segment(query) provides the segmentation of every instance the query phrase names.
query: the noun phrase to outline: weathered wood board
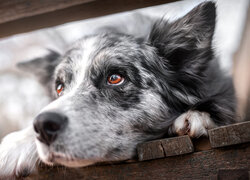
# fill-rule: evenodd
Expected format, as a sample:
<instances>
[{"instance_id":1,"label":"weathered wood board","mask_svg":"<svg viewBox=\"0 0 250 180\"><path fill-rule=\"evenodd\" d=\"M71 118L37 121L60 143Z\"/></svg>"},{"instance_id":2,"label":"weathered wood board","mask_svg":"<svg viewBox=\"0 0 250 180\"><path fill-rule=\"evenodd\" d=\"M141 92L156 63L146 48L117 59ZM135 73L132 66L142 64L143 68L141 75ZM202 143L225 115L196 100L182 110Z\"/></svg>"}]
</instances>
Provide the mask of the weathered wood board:
<instances>
[{"instance_id":1,"label":"weathered wood board","mask_svg":"<svg viewBox=\"0 0 250 180\"><path fill-rule=\"evenodd\" d=\"M24 0L10 0L8 1L1 1L0 4L0 23L2 23L19 19L26 17L32 16L49 12L77 5L93 1L97 1L95 0L72 0L68 1L62 0L52 0L54 1L48 0L43 0L39 1L35 0L28 0L30 1Z\"/></svg>"},{"instance_id":2,"label":"weathered wood board","mask_svg":"<svg viewBox=\"0 0 250 180\"><path fill-rule=\"evenodd\" d=\"M249 180L250 176L249 178L249 169L221 169L220 171L219 169L218 176L218 180Z\"/></svg>"},{"instance_id":3,"label":"weathered wood board","mask_svg":"<svg viewBox=\"0 0 250 180\"><path fill-rule=\"evenodd\" d=\"M212 148L222 147L232 145L239 144L247 142L250 142L250 121L246 122L244 122L216 128L214 129L209 130L209 137Z\"/></svg>"},{"instance_id":4,"label":"weathered wood board","mask_svg":"<svg viewBox=\"0 0 250 180\"><path fill-rule=\"evenodd\" d=\"M0 1L0 38L8 36L15 34L27 32L34 30L58 25L69 22L74 21L97 17L115 13L137 9L172 2L177 0L114 0L73 0L69 1L61 0L41 0L43 1L31 0L28 1L24 0L16 0L12 1Z\"/></svg>"},{"instance_id":5,"label":"weathered wood board","mask_svg":"<svg viewBox=\"0 0 250 180\"><path fill-rule=\"evenodd\" d=\"M235 146L231 146L221 149L214 149L206 151L197 152L190 154L176 156L153 160L131 163L126 164L126 163L110 165L96 166L81 168L77 168L53 167L55 168L47 167L41 167L38 172L38 175L33 175L25 179L50 180L62 180L75 179L88 180L92 179L111 180L125 180L170 179L217 179L219 169L250 169L250 143Z\"/></svg>"},{"instance_id":6,"label":"weathered wood board","mask_svg":"<svg viewBox=\"0 0 250 180\"><path fill-rule=\"evenodd\" d=\"M164 139L156 140L144 143L138 145L137 149L138 155L138 159L141 161L160 158L171 156L173 156L190 153L196 151L207 150L213 148L221 147L249 142L250 142L250 122L245 122L224 126L209 130L209 139L204 137L197 139L190 140L189 136L183 136ZM194 148L193 146L194 143Z\"/></svg>"},{"instance_id":7,"label":"weathered wood board","mask_svg":"<svg viewBox=\"0 0 250 180\"><path fill-rule=\"evenodd\" d=\"M182 136L152 141L141 144L138 145L137 149L138 155L138 159L141 161L160 158L171 156L173 156L190 153L194 151L194 148L191 139L186 135L187 136Z\"/></svg>"}]
</instances>

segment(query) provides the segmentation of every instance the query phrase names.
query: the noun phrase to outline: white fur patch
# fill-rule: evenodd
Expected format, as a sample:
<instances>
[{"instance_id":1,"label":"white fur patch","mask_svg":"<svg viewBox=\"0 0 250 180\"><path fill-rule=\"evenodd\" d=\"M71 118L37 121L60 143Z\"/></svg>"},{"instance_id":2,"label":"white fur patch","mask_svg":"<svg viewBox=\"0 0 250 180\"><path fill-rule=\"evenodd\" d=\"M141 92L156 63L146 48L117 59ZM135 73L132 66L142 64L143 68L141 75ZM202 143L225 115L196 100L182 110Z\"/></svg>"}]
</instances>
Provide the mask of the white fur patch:
<instances>
[{"instance_id":1,"label":"white fur patch","mask_svg":"<svg viewBox=\"0 0 250 180\"><path fill-rule=\"evenodd\" d=\"M76 43L76 47L80 48L79 47L80 45L81 52L74 57L74 58L71 56L74 60L73 59L72 69L74 69L75 76L75 80L73 84L72 84L70 89L71 93L74 93L78 88L81 84L87 72L92 61L92 57L93 53L97 48L96 49L97 38L93 37L91 38L89 38L83 41L78 41L80 42Z\"/></svg>"},{"instance_id":2,"label":"white fur patch","mask_svg":"<svg viewBox=\"0 0 250 180\"><path fill-rule=\"evenodd\" d=\"M193 138L203 136L207 136L207 130L212 128L216 127L215 123L212 121L209 114L205 112L193 111L189 111L185 113L184 113L177 118L174 122L173 127L174 132L175 132L179 135L184 135L186 134Z\"/></svg>"},{"instance_id":3,"label":"white fur patch","mask_svg":"<svg viewBox=\"0 0 250 180\"><path fill-rule=\"evenodd\" d=\"M38 154L40 159L45 163L49 165L51 165L54 163L50 162L49 157L49 147L46 145L42 143L38 140L36 139L35 141L37 149Z\"/></svg>"},{"instance_id":4,"label":"white fur patch","mask_svg":"<svg viewBox=\"0 0 250 180\"><path fill-rule=\"evenodd\" d=\"M15 132L14 132L10 134L5 137L0 145L0 179L10 179L24 175L27 175L33 171L34 171L37 160L38 162L38 157L36 149L35 141L35 134L32 126L31 126L21 131Z\"/></svg>"}]
</instances>

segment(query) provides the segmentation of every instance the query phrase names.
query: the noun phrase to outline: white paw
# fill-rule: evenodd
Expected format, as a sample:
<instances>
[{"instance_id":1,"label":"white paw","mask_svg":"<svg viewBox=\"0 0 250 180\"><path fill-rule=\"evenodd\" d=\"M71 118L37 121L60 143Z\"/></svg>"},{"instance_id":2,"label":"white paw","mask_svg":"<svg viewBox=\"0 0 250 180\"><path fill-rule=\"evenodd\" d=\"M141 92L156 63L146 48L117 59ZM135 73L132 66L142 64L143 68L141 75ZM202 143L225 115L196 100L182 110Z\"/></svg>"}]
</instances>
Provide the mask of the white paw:
<instances>
[{"instance_id":1,"label":"white paw","mask_svg":"<svg viewBox=\"0 0 250 180\"><path fill-rule=\"evenodd\" d=\"M205 112L193 111L189 111L185 113L184 113L177 118L174 122L173 124L173 128L174 132L178 135L188 135L193 138L202 136L206 136L208 135L207 130L212 128L216 127L215 123L212 121L209 114Z\"/></svg>"},{"instance_id":2,"label":"white paw","mask_svg":"<svg viewBox=\"0 0 250 180\"><path fill-rule=\"evenodd\" d=\"M27 176L35 169L36 163L38 159L34 137L34 133L32 128L31 127L27 128L27 129L9 134L5 137L0 145L0 179L14 179L18 177L22 177Z\"/></svg>"}]
</instances>

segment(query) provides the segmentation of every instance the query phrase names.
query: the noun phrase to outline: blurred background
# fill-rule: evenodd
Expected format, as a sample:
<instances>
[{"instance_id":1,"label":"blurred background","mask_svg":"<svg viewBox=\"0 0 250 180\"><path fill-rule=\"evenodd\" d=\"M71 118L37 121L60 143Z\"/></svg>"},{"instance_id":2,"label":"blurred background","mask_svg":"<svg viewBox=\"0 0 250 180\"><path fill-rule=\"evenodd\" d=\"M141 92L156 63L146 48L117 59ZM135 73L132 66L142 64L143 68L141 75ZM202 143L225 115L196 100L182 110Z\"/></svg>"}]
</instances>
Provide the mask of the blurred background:
<instances>
[{"instance_id":1,"label":"blurred background","mask_svg":"<svg viewBox=\"0 0 250 180\"><path fill-rule=\"evenodd\" d=\"M33 76L17 69L15 65L17 62L29 60L38 57L43 56L46 52L46 48L52 49L61 53L65 51L70 44L85 35L92 33L100 27L105 26L116 26L123 27L125 32L138 36L142 36L146 34L151 26L150 21L147 21L148 18L159 18L163 17L171 21L185 14L195 6L204 0L187 0L146 8L140 9L122 13L68 23L50 28L43 29L16 35L0 39L0 133L0 139L9 132L25 128L42 108L50 101L45 92ZM239 113L245 118L245 107L247 103L247 96L248 92L246 87L249 87L249 79L248 70L250 66L247 55L249 47L249 40L243 39L243 34L249 38L250 27L246 32L246 24L250 21L247 17L247 12L249 4L249 0L217 0L217 22L213 44L216 54L225 73L234 77L239 100L242 104L239 108Z\"/></svg>"}]
</instances>

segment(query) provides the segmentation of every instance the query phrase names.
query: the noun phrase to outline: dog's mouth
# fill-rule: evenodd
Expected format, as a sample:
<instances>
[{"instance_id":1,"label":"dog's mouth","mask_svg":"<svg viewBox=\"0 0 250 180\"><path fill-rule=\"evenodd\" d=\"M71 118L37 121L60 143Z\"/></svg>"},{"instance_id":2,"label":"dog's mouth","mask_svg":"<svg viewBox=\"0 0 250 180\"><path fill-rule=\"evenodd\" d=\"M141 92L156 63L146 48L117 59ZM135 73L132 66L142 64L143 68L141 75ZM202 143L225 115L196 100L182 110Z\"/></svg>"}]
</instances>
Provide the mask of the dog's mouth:
<instances>
[{"instance_id":1,"label":"dog's mouth","mask_svg":"<svg viewBox=\"0 0 250 180\"><path fill-rule=\"evenodd\" d=\"M91 165L95 163L95 161L82 159L81 160L77 159L75 159L69 156L65 156L64 154L56 153L52 153L54 152L50 153L48 159L51 165L52 164L58 164L63 165L69 167L83 167Z\"/></svg>"},{"instance_id":2,"label":"dog's mouth","mask_svg":"<svg viewBox=\"0 0 250 180\"><path fill-rule=\"evenodd\" d=\"M63 165L69 167L83 167L91 165L96 163L97 162L102 161L100 160L95 160L83 159L79 159L75 158L70 155L69 154L52 151L49 146L46 145L38 140L36 140L36 144L38 153L40 158L42 161L43 162L48 165L52 165L56 164Z\"/></svg>"},{"instance_id":3,"label":"dog's mouth","mask_svg":"<svg viewBox=\"0 0 250 180\"><path fill-rule=\"evenodd\" d=\"M110 159L109 160L100 158L92 159L83 159L75 158L68 154L64 153L56 152L50 149L50 147L43 143L38 140L36 140L37 151L38 151L39 156L43 163L44 163L51 166L54 165L61 165L69 167L84 167L92 165L100 165L113 164L117 164L127 162L127 163L136 161L135 160L135 159L128 158Z\"/></svg>"}]
</instances>

